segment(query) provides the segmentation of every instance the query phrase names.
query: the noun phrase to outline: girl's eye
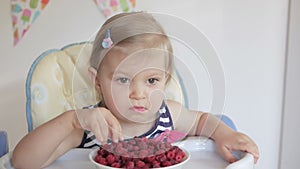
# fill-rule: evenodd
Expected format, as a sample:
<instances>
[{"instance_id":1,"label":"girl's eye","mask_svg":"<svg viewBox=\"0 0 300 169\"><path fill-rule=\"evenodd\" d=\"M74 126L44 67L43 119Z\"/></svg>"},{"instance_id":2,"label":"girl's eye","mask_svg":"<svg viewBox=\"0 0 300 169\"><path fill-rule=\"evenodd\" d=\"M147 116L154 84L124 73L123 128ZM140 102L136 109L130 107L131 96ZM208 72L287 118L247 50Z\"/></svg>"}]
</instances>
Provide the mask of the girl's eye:
<instances>
[{"instance_id":1,"label":"girl's eye","mask_svg":"<svg viewBox=\"0 0 300 169\"><path fill-rule=\"evenodd\" d=\"M158 81L159 80L155 78L151 78L147 80L147 83L151 85L153 85L157 83Z\"/></svg>"},{"instance_id":2,"label":"girl's eye","mask_svg":"<svg viewBox=\"0 0 300 169\"><path fill-rule=\"evenodd\" d=\"M117 81L122 84L127 84L131 81L127 78L123 77L122 78L118 78Z\"/></svg>"}]
</instances>

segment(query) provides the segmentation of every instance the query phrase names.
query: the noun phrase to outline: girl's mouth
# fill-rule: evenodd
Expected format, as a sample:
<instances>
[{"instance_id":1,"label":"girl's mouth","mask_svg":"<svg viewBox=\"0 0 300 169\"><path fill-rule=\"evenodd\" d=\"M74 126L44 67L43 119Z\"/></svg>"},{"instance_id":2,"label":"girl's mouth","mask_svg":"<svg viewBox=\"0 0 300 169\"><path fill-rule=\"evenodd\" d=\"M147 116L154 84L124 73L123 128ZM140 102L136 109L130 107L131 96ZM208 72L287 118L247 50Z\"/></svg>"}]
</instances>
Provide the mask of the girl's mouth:
<instances>
[{"instance_id":1,"label":"girl's mouth","mask_svg":"<svg viewBox=\"0 0 300 169\"><path fill-rule=\"evenodd\" d=\"M139 106L134 106L130 108L132 110L136 112L143 113L147 110L145 107Z\"/></svg>"}]
</instances>

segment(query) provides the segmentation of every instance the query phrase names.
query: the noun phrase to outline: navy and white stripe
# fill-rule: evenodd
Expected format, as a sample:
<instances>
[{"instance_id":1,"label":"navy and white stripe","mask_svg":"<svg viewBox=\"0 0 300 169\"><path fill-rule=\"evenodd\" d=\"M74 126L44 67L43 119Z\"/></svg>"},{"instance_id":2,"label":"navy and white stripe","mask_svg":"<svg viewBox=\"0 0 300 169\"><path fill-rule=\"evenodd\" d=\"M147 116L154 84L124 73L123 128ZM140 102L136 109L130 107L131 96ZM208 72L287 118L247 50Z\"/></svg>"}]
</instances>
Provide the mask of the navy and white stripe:
<instances>
[{"instance_id":1,"label":"navy and white stripe","mask_svg":"<svg viewBox=\"0 0 300 169\"><path fill-rule=\"evenodd\" d=\"M164 102L163 102L161 107L160 108L158 112L159 114L159 116L153 128L144 134L139 137L154 138L161 133L168 129L168 130L172 130L174 129L172 120L171 115L169 111L169 110Z\"/></svg>"},{"instance_id":2,"label":"navy and white stripe","mask_svg":"<svg viewBox=\"0 0 300 169\"><path fill-rule=\"evenodd\" d=\"M151 129L147 132L144 134L139 136L139 137L154 138L160 134L161 133L168 129L169 130L173 130L174 128L172 119L168 108L164 101L163 102L158 112L159 116L156 121L155 124L152 129ZM100 144L96 139L94 134L93 133L89 131L85 131L82 141L79 147L80 148L92 148L96 146L99 146ZM99 107L100 104L96 104L98 105L94 105L86 107L84 108L92 108Z\"/></svg>"}]
</instances>

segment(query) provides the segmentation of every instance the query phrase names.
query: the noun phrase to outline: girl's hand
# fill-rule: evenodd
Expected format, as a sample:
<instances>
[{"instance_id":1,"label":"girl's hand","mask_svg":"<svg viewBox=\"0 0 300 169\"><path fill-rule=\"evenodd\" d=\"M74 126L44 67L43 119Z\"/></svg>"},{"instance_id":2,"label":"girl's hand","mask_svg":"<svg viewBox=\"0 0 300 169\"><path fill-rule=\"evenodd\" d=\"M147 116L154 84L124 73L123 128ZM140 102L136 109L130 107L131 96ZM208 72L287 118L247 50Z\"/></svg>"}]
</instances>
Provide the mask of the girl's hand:
<instances>
[{"instance_id":1,"label":"girl's hand","mask_svg":"<svg viewBox=\"0 0 300 169\"><path fill-rule=\"evenodd\" d=\"M78 119L75 119L73 125L74 123L75 128L81 128L87 130L88 130L94 133L97 140L103 144L105 144L106 143L108 138L115 142L119 140L123 140L122 135L121 127L118 121L107 108L99 107L99 108L85 109L76 110L77 118Z\"/></svg>"},{"instance_id":2,"label":"girl's hand","mask_svg":"<svg viewBox=\"0 0 300 169\"><path fill-rule=\"evenodd\" d=\"M222 155L224 159L231 163L236 161L237 160L232 154L232 152L233 150L242 151L252 154L254 157L254 162L256 163L259 157L259 151L257 146L252 139L251 139L246 135L242 133L233 131L229 134L223 135L223 137L217 140L215 140L219 153Z\"/></svg>"}]
</instances>

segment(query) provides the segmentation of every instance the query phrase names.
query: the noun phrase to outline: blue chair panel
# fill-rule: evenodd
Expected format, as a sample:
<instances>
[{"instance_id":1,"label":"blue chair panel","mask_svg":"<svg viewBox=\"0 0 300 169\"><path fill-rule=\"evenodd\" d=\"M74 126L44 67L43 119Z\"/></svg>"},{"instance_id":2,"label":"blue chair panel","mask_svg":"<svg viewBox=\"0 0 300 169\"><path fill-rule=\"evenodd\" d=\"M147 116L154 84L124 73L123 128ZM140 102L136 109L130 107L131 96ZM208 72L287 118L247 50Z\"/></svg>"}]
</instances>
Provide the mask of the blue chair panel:
<instances>
[{"instance_id":1,"label":"blue chair panel","mask_svg":"<svg viewBox=\"0 0 300 169\"><path fill-rule=\"evenodd\" d=\"M0 157L1 157L6 154L8 153L8 144L7 133L4 131L0 131Z\"/></svg>"},{"instance_id":2,"label":"blue chair panel","mask_svg":"<svg viewBox=\"0 0 300 169\"><path fill-rule=\"evenodd\" d=\"M223 122L231 128L236 131L237 131L237 129L234 123L228 116L224 115L216 115L216 117L217 117Z\"/></svg>"}]
</instances>

